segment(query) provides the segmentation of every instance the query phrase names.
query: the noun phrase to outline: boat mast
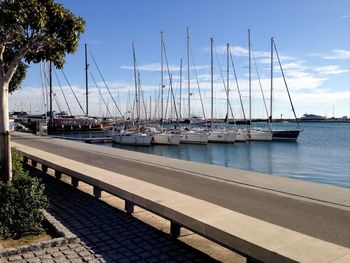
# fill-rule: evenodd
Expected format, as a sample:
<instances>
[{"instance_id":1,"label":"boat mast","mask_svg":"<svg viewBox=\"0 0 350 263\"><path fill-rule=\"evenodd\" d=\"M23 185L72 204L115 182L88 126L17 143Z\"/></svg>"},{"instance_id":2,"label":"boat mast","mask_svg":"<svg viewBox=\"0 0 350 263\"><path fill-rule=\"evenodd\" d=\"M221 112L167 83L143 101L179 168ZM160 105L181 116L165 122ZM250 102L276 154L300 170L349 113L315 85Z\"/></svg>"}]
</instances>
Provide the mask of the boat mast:
<instances>
[{"instance_id":1,"label":"boat mast","mask_svg":"<svg viewBox=\"0 0 350 263\"><path fill-rule=\"evenodd\" d=\"M248 126L250 130L251 124L251 116L252 112L251 97L251 79L251 42L250 29L248 29L248 41L249 57L249 126Z\"/></svg>"},{"instance_id":2,"label":"boat mast","mask_svg":"<svg viewBox=\"0 0 350 263\"><path fill-rule=\"evenodd\" d=\"M182 57L180 60L180 81L179 79L180 83L179 85L180 91L179 90L180 94L180 98L179 109L179 114L181 120L182 118L182 107L181 109L182 101L181 103L182 97Z\"/></svg>"},{"instance_id":3,"label":"boat mast","mask_svg":"<svg viewBox=\"0 0 350 263\"><path fill-rule=\"evenodd\" d=\"M172 118L173 114L173 105L172 101L173 101L170 97L170 113L169 117ZM169 86L172 87L172 74L170 74L169 79ZM174 102L175 104L175 99ZM168 97L169 99L169 96Z\"/></svg>"},{"instance_id":4,"label":"boat mast","mask_svg":"<svg viewBox=\"0 0 350 263\"><path fill-rule=\"evenodd\" d=\"M213 96L214 96L213 91L214 91L213 84L213 38L210 39L211 43L211 122L213 123Z\"/></svg>"},{"instance_id":5,"label":"boat mast","mask_svg":"<svg viewBox=\"0 0 350 263\"><path fill-rule=\"evenodd\" d=\"M270 123L272 123L273 107L273 65L274 67L273 60L273 49L274 41L272 36L271 41L271 75L270 79L271 77L270 83L271 81L270 94L270 115L269 120L270 118Z\"/></svg>"},{"instance_id":6,"label":"boat mast","mask_svg":"<svg viewBox=\"0 0 350 263\"><path fill-rule=\"evenodd\" d=\"M191 115L191 105L190 107L191 100L190 95L191 97L190 88L190 56L189 52L190 46L189 48L190 43L189 30L188 26L186 29L187 31L187 68L188 86L188 117L190 121Z\"/></svg>"},{"instance_id":7,"label":"boat mast","mask_svg":"<svg viewBox=\"0 0 350 263\"><path fill-rule=\"evenodd\" d=\"M163 99L164 91L164 84L163 67L163 36L163 32L159 32L161 33L161 125L163 125L163 120L164 112L163 114L164 108L164 103Z\"/></svg>"},{"instance_id":8,"label":"boat mast","mask_svg":"<svg viewBox=\"0 0 350 263\"><path fill-rule=\"evenodd\" d=\"M87 57L87 44L85 44L85 76L86 92L86 116L88 116L88 66L89 68Z\"/></svg>"},{"instance_id":9,"label":"boat mast","mask_svg":"<svg viewBox=\"0 0 350 263\"><path fill-rule=\"evenodd\" d=\"M170 106L172 109L172 105L173 106L176 114L176 117L177 121L179 117L178 114L176 104L175 96L172 84L172 74L170 72L169 65L167 57L167 55L165 47L164 40L163 41L163 47L164 57L166 64L166 69L169 79L170 82L169 85L168 100L166 101L169 101L169 96L171 92L171 96L170 100L173 102L170 102L175 104L173 105L171 104Z\"/></svg>"},{"instance_id":10,"label":"boat mast","mask_svg":"<svg viewBox=\"0 0 350 263\"><path fill-rule=\"evenodd\" d=\"M152 96L149 96L149 119L151 122L152 116Z\"/></svg>"},{"instance_id":11,"label":"boat mast","mask_svg":"<svg viewBox=\"0 0 350 263\"><path fill-rule=\"evenodd\" d=\"M53 91L52 80L52 63L53 62L49 61L49 85L50 91L49 91L50 107L50 122L51 126L53 122L53 115L52 98Z\"/></svg>"},{"instance_id":12,"label":"boat mast","mask_svg":"<svg viewBox=\"0 0 350 263\"><path fill-rule=\"evenodd\" d=\"M231 63L232 66L235 79L237 90L239 97L240 102L243 115L245 122L247 125L247 120L245 112L243 103L242 98L241 92L239 86L238 80L235 68L233 61L233 59L232 55L231 50L229 50Z\"/></svg>"},{"instance_id":13,"label":"boat mast","mask_svg":"<svg viewBox=\"0 0 350 263\"><path fill-rule=\"evenodd\" d=\"M276 56L278 60L279 65L282 75L285 85L289 99L292 109L294 115L298 128L299 130L300 128L300 126L298 121L297 118L293 103L291 97L289 90L284 73L282 66L277 49L275 42L273 44L276 54Z\"/></svg>"},{"instance_id":14,"label":"boat mast","mask_svg":"<svg viewBox=\"0 0 350 263\"><path fill-rule=\"evenodd\" d=\"M137 125L137 129L138 133L140 129L139 116L139 106L138 89L138 84L137 86L138 81L136 67L136 60L135 49L134 42L132 42L133 54L134 73L135 87L135 97L136 111L137 117L136 115Z\"/></svg>"},{"instance_id":15,"label":"boat mast","mask_svg":"<svg viewBox=\"0 0 350 263\"><path fill-rule=\"evenodd\" d=\"M227 118L226 122L228 125L229 121L229 117L228 119L229 113L229 90L230 92L229 87L229 61L230 63L229 50L230 50L229 43L227 43L227 91L226 89L227 95Z\"/></svg>"},{"instance_id":16,"label":"boat mast","mask_svg":"<svg viewBox=\"0 0 350 263\"><path fill-rule=\"evenodd\" d=\"M138 80L138 89L139 105L138 110L139 110L138 114L140 120L141 118L141 102L142 100L144 104L143 95L141 91L141 85L140 74L141 73L137 72ZM144 117L143 115L142 117ZM145 114L146 116L146 113Z\"/></svg>"}]
</instances>

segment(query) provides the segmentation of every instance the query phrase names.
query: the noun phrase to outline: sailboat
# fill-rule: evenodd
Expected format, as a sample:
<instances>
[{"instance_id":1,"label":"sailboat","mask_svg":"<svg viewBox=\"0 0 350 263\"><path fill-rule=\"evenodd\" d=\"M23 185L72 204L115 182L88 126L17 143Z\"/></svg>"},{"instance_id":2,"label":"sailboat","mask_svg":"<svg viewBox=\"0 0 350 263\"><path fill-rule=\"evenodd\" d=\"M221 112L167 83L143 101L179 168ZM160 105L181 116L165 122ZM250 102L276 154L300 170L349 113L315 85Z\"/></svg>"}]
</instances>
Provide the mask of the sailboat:
<instances>
[{"instance_id":1,"label":"sailboat","mask_svg":"<svg viewBox=\"0 0 350 263\"><path fill-rule=\"evenodd\" d=\"M147 134L142 132L138 132L133 130L129 130L125 128L121 128L119 129L115 129L115 133L112 138L112 142L124 145L128 145L149 146L150 144L151 139L150 135Z\"/></svg>"},{"instance_id":2,"label":"sailboat","mask_svg":"<svg viewBox=\"0 0 350 263\"><path fill-rule=\"evenodd\" d=\"M174 131L170 131L163 129L158 129L154 127L149 127L147 130L151 137L151 143L153 144L172 145L179 145L181 137L180 132Z\"/></svg>"},{"instance_id":3,"label":"sailboat","mask_svg":"<svg viewBox=\"0 0 350 263\"><path fill-rule=\"evenodd\" d=\"M140 90L140 86L138 83L137 73L136 66L136 58L134 42L132 43L133 53L134 72L135 86L135 97L136 111L136 115L137 127L132 129L127 129L126 124L123 129L122 127L115 127L115 133L112 138L113 142L120 144L127 145L132 145L149 146L151 141L151 136L145 132L141 132L140 125Z\"/></svg>"},{"instance_id":4,"label":"sailboat","mask_svg":"<svg viewBox=\"0 0 350 263\"><path fill-rule=\"evenodd\" d=\"M163 57L165 49L165 48L163 36L163 32L161 32L161 129L158 129L158 130L154 127L149 128L148 130L151 137L151 143L153 144L178 145L180 144L180 139L181 137L179 132L173 131L167 131L167 130L163 128L164 113L164 101L163 97L164 85L164 76ZM170 88L172 89L172 85L170 85L171 87ZM171 79L170 82L171 84Z\"/></svg>"},{"instance_id":5,"label":"sailboat","mask_svg":"<svg viewBox=\"0 0 350 263\"><path fill-rule=\"evenodd\" d=\"M299 125L291 98L287 83L285 77L280 60L275 43L273 38L271 38L271 80L270 101L270 117L269 117L272 124L273 97L273 66L274 68L273 59L273 52L275 49L279 65L284 81L287 92L291 106L298 128L294 129L274 129L272 130L273 134L272 140L287 141L295 141L297 140L299 135L302 130Z\"/></svg>"},{"instance_id":6,"label":"sailboat","mask_svg":"<svg viewBox=\"0 0 350 263\"><path fill-rule=\"evenodd\" d=\"M269 127L269 129L251 128L252 113L251 92L252 88L251 69L251 47L250 28L248 31L248 36L249 56L249 123L248 130L249 140L252 141L271 141L272 139L272 131Z\"/></svg>"},{"instance_id":7,"label":"sailboat","mask_svg":"<svg viewBox=\"0 0 350 263\"><path fill-rule=\"evenodd\" d=\"M214 117L213 116L213 109L214 103L213 96L214 98L213 77L214 74L213 69L213 38L211 38L211 127L208 133L208 142L213 143L234 143L235 141L236 135L235 131L229 131L226 129L214 129L213 126ZM227 104L229 106L229 102L227 97ZM226 94L228 97L228 92L226 92ZM225 90L228 91L228 89Z\"/></svg>"},{"instance_id":8,"label":"sailboat","mask_svg":"<svg viewBox=\"0 0 350 263\"><path fill-rule=\"evenodd\" d=\"M227 113L226 120L227 124L231 124L228 120L229 110L230 103L229 105L229 90L230 92L229 85L229 67L230 69L229 63L231 62L237 90L240 103L244 121L245 126L247 127L237 127L236 125L236 121L232 121L235 126L234 133L235 131L235 142L245 142L248 140L249 136L247 125L248 125L248 121L247 121L244 107L243 103L240 89L234 64L232 55L229 44L227 44Z\"/></svg>"},{"instance_id":9,"label":"sailboat","mask_svg":"<svg viewBox=\"0 0 350 263\"><path fill-rule=\"evenodd\" d=\"M204 132L199 130L191 129L189 123L189 127L188 127L181 129L181 136L180 143L187 144L207 144L208 142L208 135ZM189 56L190 48L190 43L189 30L187 26L187 62L188 92L188 118L190 121L191 117L191 99L190 80L190 54Z\"/></svg>"}]
</instances>

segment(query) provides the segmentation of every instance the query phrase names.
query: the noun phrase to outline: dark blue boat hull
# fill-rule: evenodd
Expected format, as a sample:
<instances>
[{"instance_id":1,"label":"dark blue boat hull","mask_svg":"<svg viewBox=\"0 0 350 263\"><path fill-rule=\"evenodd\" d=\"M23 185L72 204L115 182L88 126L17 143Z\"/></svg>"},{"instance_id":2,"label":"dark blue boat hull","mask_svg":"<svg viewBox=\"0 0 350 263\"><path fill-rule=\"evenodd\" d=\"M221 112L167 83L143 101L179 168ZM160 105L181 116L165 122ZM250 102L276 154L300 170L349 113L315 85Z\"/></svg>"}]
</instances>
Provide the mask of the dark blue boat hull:
<instances>
[{"instance_id":1,"label":"dark blue boat hull","mask_svg":"<svg viewBox=\"0 0 350 263\"><path fill-rule=\"evenodd\" d=\"M300 129L296 129L294 130L273 130L273 135L272 139L274 140L287 141L295 141L297 140L299 135L301 131Z\"/></svg>"}]
</instances>

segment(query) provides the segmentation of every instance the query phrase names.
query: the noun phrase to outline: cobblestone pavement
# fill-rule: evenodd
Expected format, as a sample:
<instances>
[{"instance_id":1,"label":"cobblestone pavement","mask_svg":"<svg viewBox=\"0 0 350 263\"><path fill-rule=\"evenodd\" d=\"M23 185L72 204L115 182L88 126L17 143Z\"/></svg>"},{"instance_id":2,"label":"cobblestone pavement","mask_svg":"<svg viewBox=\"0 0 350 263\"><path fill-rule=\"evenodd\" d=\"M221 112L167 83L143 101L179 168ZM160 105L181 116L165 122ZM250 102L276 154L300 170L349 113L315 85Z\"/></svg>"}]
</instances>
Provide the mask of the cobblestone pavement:
<instances>
[{"instance_id":1,"label":"cobblestone pavement","mask_svg":"<svg viewBox=\"0 0 350 263\"><path fill-rule=\"evenodd\" d=\"M74 234L78 236L78 241L74 243L55 248L51 248L0 259L0 262L104 262L198 262L218 262L205 254L183 243L129 215L82 191L76 190L72 187L49 176L46 176L42 179L46 186L46 193L49 199L50 205L48 210L52 215Z\"/></svg>"},{"instance_id":2,"label":"cobblestone pavement","mask_svg":"<svg viewBox=\"0 0 350 263\"><path fill-rule=\"evenodd\" d=\"M0 260L0 262L15 262L32 263L41 262L45 263L66 262L92 262L90 263L97 262L101 262L101 257L100 259L94 255L93 251L91 251L82 244L83 243L79 241L73 243L57 247L48 248L32 252L27 252L22 254L10 256L6 258Z\"/></svg>"}]
</instances>

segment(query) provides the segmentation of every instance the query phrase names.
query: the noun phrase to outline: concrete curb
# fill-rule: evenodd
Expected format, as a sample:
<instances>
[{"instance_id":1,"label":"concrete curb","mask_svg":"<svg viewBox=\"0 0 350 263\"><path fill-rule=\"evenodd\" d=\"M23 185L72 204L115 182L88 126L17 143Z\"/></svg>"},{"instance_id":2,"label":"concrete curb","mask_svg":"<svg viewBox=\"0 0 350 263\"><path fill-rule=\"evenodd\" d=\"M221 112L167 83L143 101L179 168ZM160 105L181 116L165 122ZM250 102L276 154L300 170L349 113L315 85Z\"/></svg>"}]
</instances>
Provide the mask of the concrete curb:
<instances>
[{"instance_id":1,"label":"concrete curb","mask_svg":"<svg viewBox=\"0 0 350 263\"><path fill-rule=\"evenodd\" d=\"M0 250L0 257L6 257L22 253L40 250L45 248L61 246L61 245L66 244L72 243L77 240L77 236L75 235L65 227L48 212L44 210L43 213L46 221L54 228L55 234L59 236L58 238L54 238L50 240L34 243L29 245L25 245L17 247Z\"/></svg>"}]
</instances>

